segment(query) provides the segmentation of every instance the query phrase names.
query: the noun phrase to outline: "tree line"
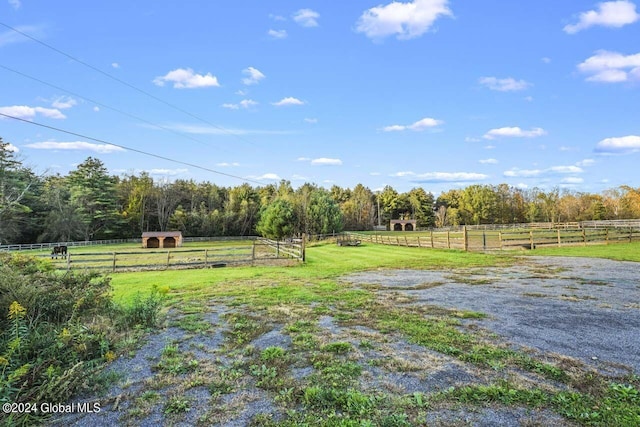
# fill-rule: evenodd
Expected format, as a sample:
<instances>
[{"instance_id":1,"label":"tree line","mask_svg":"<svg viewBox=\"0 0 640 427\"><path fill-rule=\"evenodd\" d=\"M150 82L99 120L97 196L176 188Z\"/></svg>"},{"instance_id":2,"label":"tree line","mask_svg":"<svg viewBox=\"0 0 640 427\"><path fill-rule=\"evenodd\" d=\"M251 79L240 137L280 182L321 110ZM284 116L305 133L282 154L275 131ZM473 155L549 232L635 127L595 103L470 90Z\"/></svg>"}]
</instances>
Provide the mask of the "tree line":
<instances>
[{"instance_id":1,"label":"tree line","mask_svg":"<svg viewBox=\"0 0 640 427\"><path fill-rule=\"evenodd\" d=\"M525 190L507 185L471 185L465 188L450 190L436 197L422 188L415 188L403 194L388 186L376 193L360 183L351 189L334 185L329 190L307 182L295 190L289 181L255 187L246 183L233 187L220 186L213 183L179 179L172 182L154 179L146 173L112 176L98 158L89 157L66 175L38 175L21 161L7 143L0 138L0 240L2 244L127 238L138 237L145 231L180 230L186 236L235 236L260 234L267 237L278 238L303 234L324 234L349 230L369 230L378 224L387 225L390 219L416 219L418 227L439 227L469 224L496 224L640 218L640 188L623 186L597 194L533 188Z\"/></svg>"}]
</instances>

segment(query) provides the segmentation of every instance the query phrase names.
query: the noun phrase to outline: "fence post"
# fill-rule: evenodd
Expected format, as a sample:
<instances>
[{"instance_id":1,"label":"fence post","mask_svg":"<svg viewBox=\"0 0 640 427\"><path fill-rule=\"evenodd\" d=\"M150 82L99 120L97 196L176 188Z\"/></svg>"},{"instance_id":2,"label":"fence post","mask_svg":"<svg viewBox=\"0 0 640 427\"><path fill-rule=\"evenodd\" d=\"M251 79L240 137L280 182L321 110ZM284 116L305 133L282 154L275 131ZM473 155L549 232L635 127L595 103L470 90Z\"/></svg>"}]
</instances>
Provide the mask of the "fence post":
<instances>
[{"instance_id":1,"label":"fence post","mask_svg":"<svg viewBox=\"0 0 640 427\"><path fill-rule=\"evenodd\" d=\"M304 263L306 259L306 235L304 232L302 235L301 260Z\"/></svg>"},{"instance_id":2,"label":"fence post","mask_svg":"<svg viewBox=\"0 0 640 427\"><path fill-rule=\"evenodd\" d=\"M632 241L633 233L633 228L630 227L629 232L629 243L633 242Z\"/></svg>"},{"instance_id":3,"label":"fence post","mask_svg":"<svg viewBox=\"0 0 640 427\"><path fill-rule=\"evenodd\" d=\"M451 231L447 230L447 248L450 249L451 249L450 238L450 232Z\"/></svg>"},{"instance_id":4,"label":"fence post","mask_svg":"<svg viewBox=\"0 0 640 427\"><path fill-rule=\"evenodd\" d=\"M418 247L421 247L420 236L417 237Z\"/></svg>"},{"instance_id":5,"label":"fence post","mask_svg":"<svg viewBox=\"0 0 640 427\"><path fill-rule=\"evenodd\" d=\"M205 255L204 253L205 261L205 268L208 268L208 249L205 249Z\"/></svg>"},{"instance_id":6,"label":"fence post","mask_svg":"<svg viewBox=\"0 0 640 427\"><path fill-rule=\"evenodd\" d=\"M503 250L503 246L502 233L500 230L498 234L499 240L499 246L500 250Z\"/></svg>"},{"instance_id":7,"label":"fence post","mask_svg":"<svg viewBox=\"0 0 640 427\"><path fill-rule=\"evenodd\" d=\"M530 249L533 250L534 248L534 241L533 230L530 230Z\"/></svg>"},{"instance_id":8,"label":"fence post","mask_svg":"<svg viewBox=\"0 0 640 427\"><path fill-rule=\"evenodd\" d=\"M407 241L407 237L405 234L404 238L405 236L405 246L409 247L408 240Z\"/></svg>"},{"instance_id":9,"label":"fence post","mask_svg":"<svg viewBox=\"0 0 640 427\"><path fill-rule=\"evenodd\" d=\"M433 250L434 246L434 233L432 229L430 232L430 237L431 247Z\"/></svg>"},{"instance_id":10,"label":"fence post","mask_svg":"<svg viewBox=\"0 0 640 427\"><path fill-rule=\"evenodd\" d=\"M588 245L587 244L586 233L585 228L582 228L583 245L584 246Z\"/></svg>"},{"instance_id":11,"label":"fence post","mask_svg":"<svg viewBox=\"0 0 640 427\"><path fill-rule=\"evenodd\" d=\"M608 245L609 243L609 228L605 228L605 244Z\"/></svg>"},{"instance_id":12,"label":"fence post","mask_svg":"<svg viewBox=\"0 0 640 427\"><path fill-rule=\"evenodd\" d=\"M486 251L486 232L483 228L483 235L482 233L483 241L483 251Z\"/></svg>"},{"instance_id":13,"label":"fence post","mask_svg":"<svg viewBox=\"0 0 640 427\"><path fill-rule=\"evenodd\" d=\"M468 234L466 225L464 226L463 227L463 233L464 247L464 251L468 251L469 247L468 242Z\"/></svg>"},{"instance_id":14,"label":"fence post","mask_svg":"<svg viewBox=\"0 0 640 427\"><path fill-rule=\"evenodd\" d=\"M562 246L561 245L561 233L559 228L557 229L557 233L558 247Z\"/></svg>"},{"instance_id":15,"label":"fence post","mask_svg":"<svg viewBox=\"0 0 640 427\"><path fill-rule=\"evenodd\" d=\"M170 251L167 251L167 256L166 267L169 268L170 260Z\"/></svg>"},{"instance_id":16,"label":"fence post","mask_svg":"<svg viewBox=\"0 0 640 427\"><path fill-rule=\"evenodd\" d=\"M396 239L396 245L399 246L400 246L399 240L399 236L397 236Z\"/></svg>"},{"instance_id":17,"label":"fence post","mask_svg":"<svg viewBox=\"0 0 640 427\"><path fill-rule=\"evenodd\" d=\"M280 250L279 245L280 247L279 242L279 240L277 240L276 243L276 258L279 258L279 254Z\"/></svg>"},{"instance_id":18,"label":"fence post","mask_svg":"<svg viewBox=\"0 0 640 427\"><path fill-rule=\"evenodd\" d=\"M116 270L116 252L113 252L112 270L112 272L115 272Z\"/></svg>"},{"instance_id":19,"label":"fence post","mask_svg":"<svg viewBox=\"0 0 640 427\"><path fill-rule=\"evenodd\" d=\"M70 269L71 261L71 254L69 253L67 253L67 271L71 270Z\"/></svg>"}]
</instances>

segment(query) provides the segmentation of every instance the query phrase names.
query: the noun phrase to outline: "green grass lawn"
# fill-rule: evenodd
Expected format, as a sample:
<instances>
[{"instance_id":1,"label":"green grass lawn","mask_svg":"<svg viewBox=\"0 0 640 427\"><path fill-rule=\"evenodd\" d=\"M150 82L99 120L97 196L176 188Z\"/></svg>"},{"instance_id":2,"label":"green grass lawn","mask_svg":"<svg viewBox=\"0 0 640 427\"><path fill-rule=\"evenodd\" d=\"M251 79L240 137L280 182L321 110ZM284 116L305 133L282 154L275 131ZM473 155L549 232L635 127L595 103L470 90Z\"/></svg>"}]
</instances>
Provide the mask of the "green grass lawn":
<instances>
[{"instance_id":1,"label":"green grass lawn","mask_svg":"<svg viewBox=\"0 0 640 427\"><path fill-rule=\"evenodd\" d=\"M605 245L572 246L560 247L538 248L533 251L527 252L528 255L545 256L563 256L584 257L603 258L615 260L640 262L640 242L628 243Z\"/></svg>"}]
</instances>

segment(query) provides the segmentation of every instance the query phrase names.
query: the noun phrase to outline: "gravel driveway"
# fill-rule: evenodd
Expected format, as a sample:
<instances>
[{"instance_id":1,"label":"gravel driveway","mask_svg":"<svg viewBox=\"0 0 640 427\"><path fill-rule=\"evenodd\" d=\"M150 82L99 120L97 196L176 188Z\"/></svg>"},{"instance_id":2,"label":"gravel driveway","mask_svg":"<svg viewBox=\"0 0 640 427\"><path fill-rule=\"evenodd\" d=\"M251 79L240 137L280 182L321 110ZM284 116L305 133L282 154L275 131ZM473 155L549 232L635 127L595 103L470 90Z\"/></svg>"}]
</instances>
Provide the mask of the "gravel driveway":
<instances>
[{"instance_id":1,"label":"gravel driveway","mask_svg":"<svg viewBox=\"0 0 640 427\"><path fill-rule=\"evenodd\" d=\"M546 353L557 353L577 358L604 371L629 368L640 373L640 270L637 263L597 259L558 257L528 257L525 264L507 268L474 269L463 272L400 270L358 273L342 278L353 283L378 284L387 289L397 289L416 298L415 303L478 311L489 315L491 319L482 321L482 325L491 329L513 343L533 348ZM430 283L438 285L416 290Z\"/></svg>"}]
</instances>

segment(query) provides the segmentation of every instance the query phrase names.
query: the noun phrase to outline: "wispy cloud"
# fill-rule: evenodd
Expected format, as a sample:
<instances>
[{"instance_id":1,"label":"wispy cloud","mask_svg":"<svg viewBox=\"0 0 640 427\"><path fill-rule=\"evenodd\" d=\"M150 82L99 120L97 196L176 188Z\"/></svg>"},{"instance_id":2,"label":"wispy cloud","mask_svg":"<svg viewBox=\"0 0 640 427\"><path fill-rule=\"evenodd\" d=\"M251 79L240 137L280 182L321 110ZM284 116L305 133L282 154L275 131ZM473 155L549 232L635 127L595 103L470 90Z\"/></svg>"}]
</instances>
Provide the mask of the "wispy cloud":
<instances>
[{"instance_id":1,"label":"wispy cloud","mask_svg":"<svg viewBox=\"0 0 640 427\"><path fill-rule=\"evenodd\" d=\"M618 1L611 1L599 3L597 10L590 10L579 14L577 23L567 25L562 29L569 34L574 34L582 30L595 26L602 26L606 27L619 28L625 25L632 24L640 19L640 15L636 11L636 5L626 0L620 0Z\"/></svg>"},{"instance_id":2,"label":"wispy cloud","mask_svg":"<svg viewBox=\"0 0 640 427\"><path fill-rule=\"evenodd\" d=\"M241 72L247 77L242 79L242 83L246 85L253 85L258 83L266 77L264 74L257 69L253 67L248 67Z\"/></svg>"},{"instance_id":3,"label":"wispy cloud","mask_svg":"<svg viewBox=\"0 0 640 427\"><path fill-rule=\"evenodd\" d=\"M612 52L599 49L596 53L577 66L579 71L588 75L586 79L588 81L610 83L617 83L632 80L640 81L640 53L630 55L626 55L616 52Z\"/></svg>"},{"instance_id":4,"label":"wispy cloud","mask_svg":"<svg viewBox=\"0 0 640 427\"><path fill-rule=\"evenodd\" d=\"M312 124L314 124L318 123L318 119L316 118L306 118L305 117L304 122Z\"/></svg>"},{"instance_id":5,"label":"wispy cloud","mask_svg":"<svg viewBox=\"0 0 640 427\"><path fill-rule=\"evenodd\" d=\"M436 127L444 123L443 121L431 118L424 118L418 121L417 121L412 124L408 125L393 125L384 127L383 131L387 132L402 131L406 130L419 131L424 131L424 130Z\"/></svg>"},{"instance_id":6,"label":"wispy cloud","mask_svg":"<svg viewBox=\"0 0 640 427\"><path fill-rule=\"evenodd\" d=\"M602 154L628 154L640 151L640 136L634 135L630 135L622 137L613 137L604 139L597 144L595 151Z\"/></svg>"},{"instance_id":7,"label":"wispy cloud","mask_svg":"<svg viewBox=\"0 0 640 427\"><path fill-rule=\"evenodd\" d=\"M8 3L16 10L20 8L21 6L21 1L19 0L9 0Z\"/></svg>"},{"instance_id":8,"label":"wispy cloud","mask_svg":"<svg viewBox=\"0 0 640 427\"><path fill-rule=\"evenodd\" d=\"M513 168L503 172L504 176L509 177L522 177L527 178L538 177L544 175L571 174L583 173L584 171L581 167L574 165L570 165L568 166L555 166L544 169L525 169Z\"/></svg>"},{"instance_id":9,"label":"wispy cloud","mask_svg":"<svg viewBox=\"0 0 640 427\"><path fill-rule=\"evenodd\" d=\"M279 30L269 29L267 33L269 36L275 39L283 39L287 38L288 35L286 30Z\"/></svg>"},{"instance_id":10,"label":"wispy cloud","mask_svg":"<svg viewBox=\"0 0 640 427\"><path fill-rule=\"evenodd\" d=\"M483 159L479 160L479 163L484 164L497 164L499 163L497 159L491 158L487 159Z\"/></svg>"},{"instance_id":11,"label":"wispy cloud","mask_svg":"<svg viewBox=\"0 0 640 427\"><path fill-rule=\"evenodd\" d=\"M481 77L478 82L492 90L505 92L510 91L519 91L524 90L531 86L531 83L529 83L524 80L516 80L510 77L501 79L494 77Z\"/></svg>"},{"instance_id":12,"label":"wispy cloud","mask_svg":"<svg viewBox=\"0 0 640 427\"><path fill-rule=\"evenodd\" d=\"M223 162L219 163L216 163L216 166L221 167L236 167L240 166L240 163L236 162Z\"/></svg>"},{"instance_id":13,"label":"wispy cloud","mask_svg":"<svg viewBox=\"0 0 640 427\"><path fill-rule=\"evenodd\" d=\"M0 33L0 47L7 45L24 42L30 41L30 39L15 31L11 30ZM19 31L30 35L37 38L43 38L44 36L43 28L39 26L30 26L24 25L15 27Z\"/></svg>"},{"instance_id":14,"label":"wispy cloud","mask_svg":"<svg viewBox=\"0 0 640 427\"><path fill-rule=\"evenodd\" d=\"M246 178L254 180L262 181L267 180L276 181L280 181L281 179L277 174L273 173L265 173L265 174L257 176L251 175L246 177Z\"/></svg>"},{"instance_id":15,"label":"wispy cloud","mask_svg":"<svg viewBox=\"0 0 640 427\"><path fill-rule=\"evenodd\" d=\"M519 127L503 127L489 130L482 138L491 140L503 137L530 138L543 136L547 134L545 130L541 128L534 128L530 130L524 130Z\"/></svg>"},{"instance_id":16,"label":"wispy cloud","mask_svg":"<svg viewBox=\"0 0 640 427\"><path fill-rule=\"evenodd\" d=\"M76 105L77 105L77 101L73 98L65 96L61 96L52 101L52 105L54 108L61 109L68 109Z\"/></svg>"},{"instance_id":17,"label":"wispy cloud","mask_svg":"<svg viewBox=\"0 0 640 427\"><path fill-rule=\"evenodd\" d=\"M35 149L50 150L74 150L91 151L103 154L126 151L125 149L109 144L101 144L91 143L84 141L67 142L47 141L38 142L26 144L26 147Z\"/></svg>"},{"instance_id":18,"label":"wispy cloud","mask_svg":"<svg viewBox=\"0 0 640 427\"><path fill-rule=\"evenodd\" d=\"M310 161L311 165L330 166L338 166L343 164L342 160L335 158L317 158Z\"/></svg>"},{"instance_id":19,"label":"wispy cloud","mask_svg":"<svg viewBox=\"0 0 640 427\"><path fill-rule=\"evenodd\" d=\"M187 89L209 87L219 87L220 85L217 78L210 73L205 75L197 74L190 68L182 69L184 68L179 68L167 73L166 75L157 77L153 80L153 83L159 86L164 86L166 82L173 83L173 88L180 89Z\"/></svg>"},{"instance_id":20,"label":"wispy cloud","mask_svg":"<svg viewBox=\"0 0 640 427\"><path fill-rule=\"evenodd\" d=\"M164 124L163 127L169 129L190 134L205 135L286 135L293 134L293 131L279 130L246 129L217 127L213 126L178 123L170 123L168 124Z\"/></svg>"},{"instance_id":21,"label":"wispy cloud","mask_svg":"<svg viewBox=\"0 0 640 427\"><path fill-rule=\"evenodd\" d=\"M160 176L175 176L184 174L188 172L189 170L185 168L173 169L156 168L145 171L151 175Z\"/></svg>"},{"instance_id":22,"label":"wispy cloud","mask_svg":"<svg viewBox=\"0 0 640 427\"><path fill-rule=\"evenodd\" d=\"M317 21L320 16L319 12L309 9L300 9L292 15L293 20L300 25L304 27L317 27L318 23Z\"/></svg>"},{"instance_id":23,"label":"wispy cloud","mask_svg":"<svg viewBox=\"0 0 640 427\"><path fill-rule=\"evenodd\" d=\"M382 5L371 8L363 12L356 24L356 31L364 34L371 39L380 39L394 35L399 39L409 39L421 36L431 28L436 20L442 16L452 16L452 12L448 7L448 0L415 0L405 3L395 1L383 6Z\"/></svg>"},{"instance_id":24,"label":"wispy cloud","mask_svg":"<svg viewBox=\"0 0 640 427\"><path fill-rule=\"evenodd\" d=\"M0 107L0 112L7 115L17 117L22 119L31 120L35 118L38 115L49 118L56 119L65 119L66 117L62 112L57 109L47 108L41 107L19 106L8 106L4 107Z\"/></svg>"},{"instance_id":25,"label":"wispy cloud","mask_svg":"<svg viewBox=\"0 0 640 427\"><path fill-rule=\"evenodd\" d=\"M237 110L241 108L245 109L249 109L258 105L258 102L254 101L250 99L245 99L236 104L230 103L226 103L221 105L223 106L221 107L229 109Z\"/></svg>"},{"instance_id":26,"label":"wispy cloud","mask_svg":"<svg viewBox=\"0 0 640 427\"><path fill-rule=\"evenodd\" d=\"M293 97L287 97L285 98L284 98L279 101L272 103L272 105L277 106L298 106L303 105L306 103L305 102Z\"/></svg>"},{"instance_id":27,"label":"wispy cloud","mask_svg":"<svg viewBox=\"0 0 640 427\"><path fill-rule=\"evenodd\" d=\"M462 183L467 182L476 182L485 180L490 177L485 174L470 172L438 172L416 173L409 171L403 171L390 175L396 177L402 177L409 178L412 182L419 183L433 183L454 182L458 182Z\"/></svg>"}]
</instances>

